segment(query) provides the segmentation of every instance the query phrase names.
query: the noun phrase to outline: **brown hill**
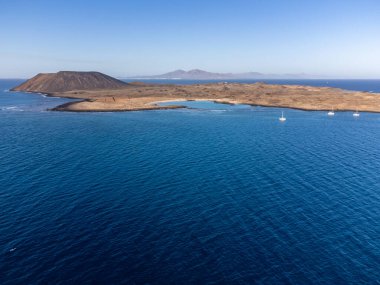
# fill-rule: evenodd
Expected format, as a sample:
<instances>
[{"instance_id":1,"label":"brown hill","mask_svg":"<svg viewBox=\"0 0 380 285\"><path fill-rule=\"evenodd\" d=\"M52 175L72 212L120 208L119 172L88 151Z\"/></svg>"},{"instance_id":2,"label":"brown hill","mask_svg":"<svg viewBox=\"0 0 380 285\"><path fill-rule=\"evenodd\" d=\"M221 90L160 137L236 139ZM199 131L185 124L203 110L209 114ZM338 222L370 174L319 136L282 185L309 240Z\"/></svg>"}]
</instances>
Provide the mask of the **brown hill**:
<instances>
[{"instance_id":1,"label":"brown hill","mask_svg":"<svg viewBox=\"0 0 380 285\"><path fill-rule=\"evenodd\" d=\"M37 92L46 93L63 92L75 90L83 90L106 89L115 89L128 86L128 84L124 82L99 72L85 72L65 71L61 71L56 73L41 73L37 75L18 86L12 89L12 91L20 91Z\"/></svg>"}]
</instances>

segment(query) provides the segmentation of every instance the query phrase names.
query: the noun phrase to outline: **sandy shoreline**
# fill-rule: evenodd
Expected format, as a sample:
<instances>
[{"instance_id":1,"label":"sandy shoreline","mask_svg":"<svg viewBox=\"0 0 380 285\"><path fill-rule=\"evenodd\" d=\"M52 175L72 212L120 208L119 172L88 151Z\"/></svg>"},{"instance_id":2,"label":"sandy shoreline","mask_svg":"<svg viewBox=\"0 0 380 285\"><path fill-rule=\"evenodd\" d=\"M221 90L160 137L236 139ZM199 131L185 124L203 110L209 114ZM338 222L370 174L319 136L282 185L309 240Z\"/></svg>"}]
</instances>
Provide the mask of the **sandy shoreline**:
<instances>
[{"instance_id":1,"label":"sandy shoreline","mask_svg":"<svg viewBox=\"0 0 380 285\"><path fill-rule=\"evenodd\" d=\"M229 104L243 104L255 106L289 108L310 111L324 111L333 109L337 111L351 111L380 112L380 94L376 93L349 91L336 88L295 85L276 85L260 83L249 84L237 83L216 83L185 85L151 84L133 83L124 88L93 90L79 90L64 92L42 92L48 96L82 100L63 104L50 110L57 111L86 112L102 112L152 110L183 108L185 106L162 106L156 105L162 102L183 101L210 101ZM42 93L37 90L24 90L29 92Z\"/></svg>"}]
</instances>

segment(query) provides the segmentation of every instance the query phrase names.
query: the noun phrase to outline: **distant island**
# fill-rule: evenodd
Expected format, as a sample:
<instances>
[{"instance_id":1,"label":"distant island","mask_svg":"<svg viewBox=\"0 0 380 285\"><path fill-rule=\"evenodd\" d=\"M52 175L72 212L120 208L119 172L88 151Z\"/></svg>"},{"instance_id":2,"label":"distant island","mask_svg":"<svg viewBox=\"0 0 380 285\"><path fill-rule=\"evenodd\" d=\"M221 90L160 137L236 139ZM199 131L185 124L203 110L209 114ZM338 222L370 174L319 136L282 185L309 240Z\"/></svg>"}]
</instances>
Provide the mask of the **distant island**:
<instances>
[{"instance_id":1,"label":"distant island","mask_svg":"<svg viewBox=\"0 0 380 285\"><path fill-rule=\"evenodd\" d=\"M146 76L139 76L129 77L129 79L171 79L194 80L224 80L251 79L255 80L266 79L304 79L321 78L320 76L316 76L304 74L265 74L257 72L235 73L215 73L197 69L187 71L179 69L174 71L163 74L158 75Z\"/></svg>"},{"instance_id":2,"label":"distant island","mask_svg":"<svg viewBox=\"0 0 380 285\"><path fill-rule=\"evenodd\" d=\"M328 87L317 87L297 85L283 85L259 83L252 84L238 83L228 83L224 82L186 85L166 84L151 84L139 82L127 83L98 72L86 72L63 71L55 73L41 73L12 89L12 91L21 91L47 94L51 96L73 98L82 100L68 103L58 106L52 109L58 111L93 112L110 111L126 111L178 108L182 106L159 106L157 102L170 101L205 100L233 104L246 104L256 106L278 107L308 110L329 110L333 108L337 111L355 111L380 112L380 94L355 91L350 91Z\"/></svg>"}]
</instances>

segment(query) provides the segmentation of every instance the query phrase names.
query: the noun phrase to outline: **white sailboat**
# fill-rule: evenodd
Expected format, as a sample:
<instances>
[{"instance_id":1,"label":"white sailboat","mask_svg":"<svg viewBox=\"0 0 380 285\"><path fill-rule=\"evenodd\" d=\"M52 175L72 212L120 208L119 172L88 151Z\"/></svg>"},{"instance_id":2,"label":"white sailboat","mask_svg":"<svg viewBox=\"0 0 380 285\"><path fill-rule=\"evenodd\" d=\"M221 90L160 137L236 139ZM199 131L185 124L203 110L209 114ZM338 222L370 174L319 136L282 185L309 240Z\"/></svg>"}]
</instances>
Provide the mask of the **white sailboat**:
<instances>
[{"instance_id":1,"label":"white sailboat","mask_svg":"<svg viewBox=\"0 0 380 285\"><path fill-rule=\"evenodd\" d=\"M331 111L330 111L326 114L329 116L334 116L335 114L333 109L332 107Z\"/></svg>"},{"instance_id":2,"label":"white sailboat","mask_svg":"<svg viewBox=\"0 0 380 285\"><path fill-rule=\"evenodd\" d=\"M357 109L353 114L354 117L359 117L360 115L360 114Z\"/></svg>"},{"instance_id":3,"label":"white sailboat","mask_svg":"<svg viewBox=\"0 0 380 285\"><path fill-rule=\"evenodd\" d=\"M283 114L283 113L282 111L282 116L278 119L282 122L285 122L286 120L286 119Z\"/></svg>"}]
</instances>

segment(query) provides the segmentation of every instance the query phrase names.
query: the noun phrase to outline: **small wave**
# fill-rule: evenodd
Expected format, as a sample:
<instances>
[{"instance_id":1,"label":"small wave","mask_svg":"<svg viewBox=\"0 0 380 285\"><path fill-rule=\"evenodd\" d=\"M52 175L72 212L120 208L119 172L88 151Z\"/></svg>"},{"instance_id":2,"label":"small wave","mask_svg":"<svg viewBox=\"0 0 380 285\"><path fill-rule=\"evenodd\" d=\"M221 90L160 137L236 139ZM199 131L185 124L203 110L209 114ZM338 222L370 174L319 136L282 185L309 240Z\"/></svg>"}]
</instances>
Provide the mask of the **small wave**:
<instances>
[{"instance_id":1,"label":"small wave","mask_svg":"<svg viewBox=\"0 0 380 285\"><path fill-rule=\"evenodd\" d=\"M16 106L9 106L7 107L1 107L0 110L7 111L22 111L24 110Z\"/></svg>"},{"instance_id":2,"label":"small wave","mask_svg":"<svg viewBox=\"0 0 380 285\"><path fill-rule=\"evenodd\" d=\"M227 110L216 109L212 109L207 111L214 112L219 112L217 113L222 112L227 112Z\"/></svg>"}]
</instances>

